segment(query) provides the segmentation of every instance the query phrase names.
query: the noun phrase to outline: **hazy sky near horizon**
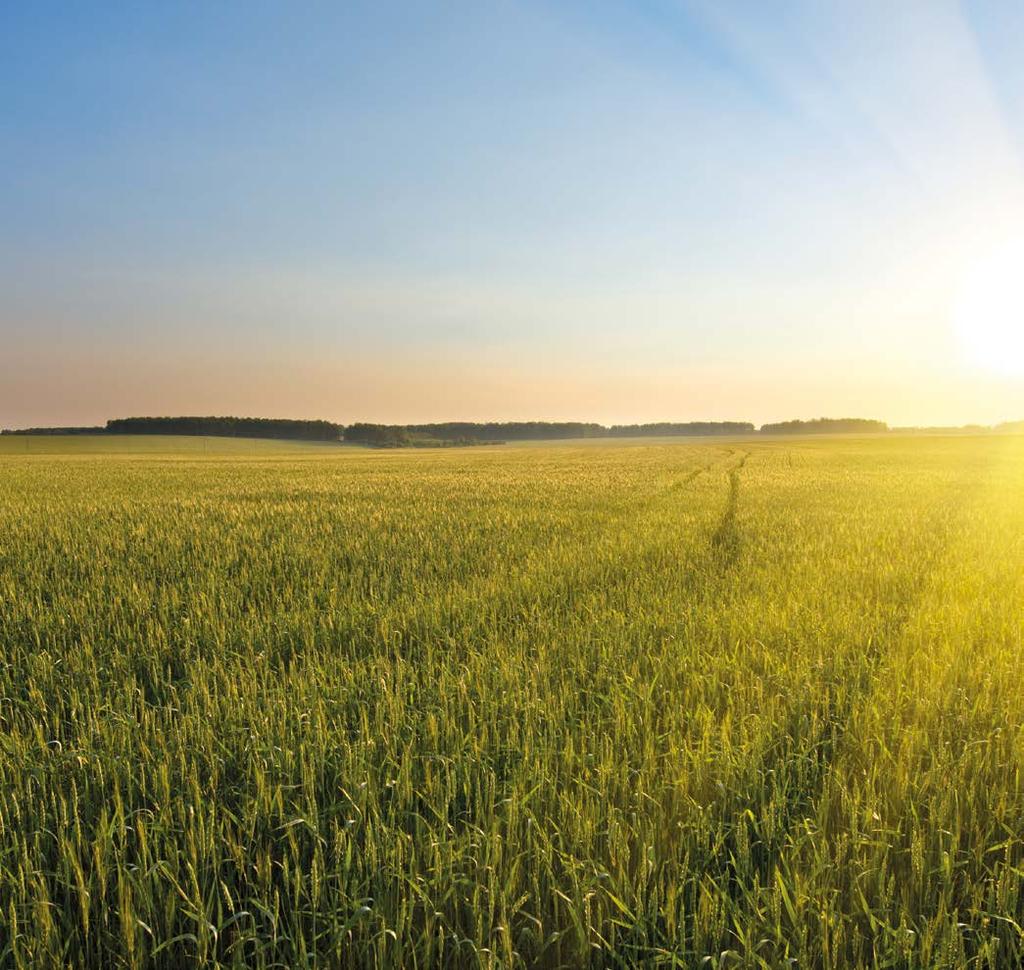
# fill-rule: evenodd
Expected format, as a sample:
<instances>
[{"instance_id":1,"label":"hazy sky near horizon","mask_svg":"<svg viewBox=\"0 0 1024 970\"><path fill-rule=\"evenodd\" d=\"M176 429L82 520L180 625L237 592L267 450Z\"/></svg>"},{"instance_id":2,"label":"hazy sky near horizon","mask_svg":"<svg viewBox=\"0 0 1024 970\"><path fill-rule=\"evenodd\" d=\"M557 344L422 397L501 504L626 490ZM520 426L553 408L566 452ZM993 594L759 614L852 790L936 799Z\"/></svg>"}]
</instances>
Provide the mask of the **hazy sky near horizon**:
<instances>
[{"instance_id":1,"label":"hazy sky near horizon","mask_svg":"<svg viewBox=\"0 0 1024 970\"><path fill-rule=\"evenodd\" d=\"M878 417L897 423L984 423L1024 416L1024 297L1002 278L993 287L1010 323L980 340L970 336L980 311L962 313L965 291L1024 230L1024 5L1012 0L795 1L525 2L512 3L8 3L0 19L0 426L92 423L127 414L213 413L406 422L449 419L770 420L827 414Z\"/></svg>"}]
</instances>

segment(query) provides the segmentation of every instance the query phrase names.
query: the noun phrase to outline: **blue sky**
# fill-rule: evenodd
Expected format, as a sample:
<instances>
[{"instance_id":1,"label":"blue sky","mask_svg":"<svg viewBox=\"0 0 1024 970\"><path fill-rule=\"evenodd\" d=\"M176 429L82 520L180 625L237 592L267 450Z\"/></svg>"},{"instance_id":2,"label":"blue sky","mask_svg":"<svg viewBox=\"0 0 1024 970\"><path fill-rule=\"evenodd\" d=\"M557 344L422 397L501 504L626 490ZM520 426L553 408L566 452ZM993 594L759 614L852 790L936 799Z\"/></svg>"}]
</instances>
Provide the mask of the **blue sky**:
<instances>
[{"instance_id":1,"label":"blue sky","mask_svg":"<svg viewBox=\"0 0 1024 970\"><path fill-rule=\"evenodd\" d=\"M898 2L762 2L6 4L0 12L0 323L3 337L0 425L91 422L126 413L238 413L396 421L466 418L575 418L614 421L863 414L905 423L1024 418L1024 367L986 368L977 362L1002 356L1006 337L955 319L963 280L1023 230L1024 8L1018 2ZM1024 305L1006 284L1010 319Z\"/></svg>"}]
</instances>

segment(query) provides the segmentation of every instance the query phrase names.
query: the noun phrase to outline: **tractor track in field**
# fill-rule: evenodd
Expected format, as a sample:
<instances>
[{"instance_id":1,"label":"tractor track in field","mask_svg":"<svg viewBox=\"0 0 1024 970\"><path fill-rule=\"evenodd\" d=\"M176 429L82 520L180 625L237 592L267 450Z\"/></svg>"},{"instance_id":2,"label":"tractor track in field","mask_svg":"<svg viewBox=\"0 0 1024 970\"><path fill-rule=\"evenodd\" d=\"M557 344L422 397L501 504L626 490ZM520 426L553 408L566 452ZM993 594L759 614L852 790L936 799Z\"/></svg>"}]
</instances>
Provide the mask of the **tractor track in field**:
<instances>
[{"instance_id":1,"label":"tractor track in field","mask_svg":"<svg viewBox=\"0 0 1024 970\"><path fill-rule=\"evenodd\" d=\"M713 560L719 571L723 571L735 564L741 549L742 541L736 522L739 500L741 473L751 452L745 452L736 465L729 469L729 490L726 506L718 523L710 538L710 543Z\"/></svg>"}]
</instances>

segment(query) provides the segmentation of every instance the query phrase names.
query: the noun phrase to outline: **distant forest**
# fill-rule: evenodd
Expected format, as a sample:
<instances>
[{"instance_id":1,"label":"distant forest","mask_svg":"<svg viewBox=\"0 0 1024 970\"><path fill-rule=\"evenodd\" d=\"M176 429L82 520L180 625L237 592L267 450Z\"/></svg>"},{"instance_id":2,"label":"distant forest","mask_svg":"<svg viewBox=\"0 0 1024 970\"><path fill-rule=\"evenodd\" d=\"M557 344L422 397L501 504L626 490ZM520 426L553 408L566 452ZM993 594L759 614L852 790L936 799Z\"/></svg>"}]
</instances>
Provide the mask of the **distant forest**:
<instances>
[{"instance_id":1,"label":"distant forest","mask_svg":"<svg viewBox=\"0 0 1024 970\"><path fill-rule=\"evenodd\" d=\"M107 430L105 426L75 426L73 427L39 427L19 429L4 429L0 434L9 435L52 436L91 435L105 434Z\"/></svg>"},{"instance_id":2,"label":"distant forest","mask_svg":"<svg viewBox=\"0 0 1024 970\"><path fill-rule=\"evenodd\" d=\"M152 435L156 434L192 436L197 435L323 441L337 441L344 430L342 426L323 420L308 420L199 416L180 417L136 417L108 420L105 433L117 434Z\"/></svg>"},{"instance_id":3,"label":"distant forest","mask_svg":"<svg viewBox=\"0 0 1024 970\"><path fill-rule=\"evenodd\" d=\"M324 420L304 420L219 416L181 416L177 417L133 417L108 420L105 426L79 427L40 427L0 431L5 435L82 435L115 434L237 437L356 443L374 447L452 447L503 443L509 441L642 437L756 435L867 434L881 433L938 434L1024 433L1024 421L1007 422L993 426L968 425L957 427L890 427L883 421L859 418L825 418L776 422L757 427L752 422L666 422L607 426L591 422L451 422L405 425L358 423L347 426Z\"/></svg>"},{"instance_id":4,"label":"distant forest","mask_svg":"<svg viewBox=\"0 0 1024 970\"><path fill-rule=\"evenodd\" d=\"M402 446L424 442L453 443L492 443L508 441L649 436L699 436L755 433L755 426L748 422L694 422L604 426L596 423L568 422L510 422L500 423L448 422L405 426L358 423L344 429L344 441L380 446Z\"/></svg>"},{"instance_id":5,"label":"distant forest","mask_svg":"<svg viewBox=\"0 0 1024 970\"><path fill-rule=\"evenodd\" d=\"M890 430L885 422L876 420L853 418L820 418L811 420L793 420L763 425L760 429L760 434L825 434L848 433L882 433Z\"/></svg>"}]
</instances>

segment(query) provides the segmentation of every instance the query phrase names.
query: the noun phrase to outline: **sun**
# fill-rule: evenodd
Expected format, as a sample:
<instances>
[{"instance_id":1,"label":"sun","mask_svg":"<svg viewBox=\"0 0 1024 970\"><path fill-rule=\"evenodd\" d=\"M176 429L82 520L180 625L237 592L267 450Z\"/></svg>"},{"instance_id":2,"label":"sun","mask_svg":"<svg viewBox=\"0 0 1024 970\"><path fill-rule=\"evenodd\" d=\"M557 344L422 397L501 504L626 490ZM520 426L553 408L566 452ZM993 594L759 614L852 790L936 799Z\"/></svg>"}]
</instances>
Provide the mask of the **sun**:
<instances>
[{"instance_id":1,"label":"sun","mask_svg":"<svg viewBox=\"0 0 1024 970\"><path fill-rule=\"evenodd\" d=\"M975 261L965 275L955 306L954 323L965 361L975 367L990 373L1024 378L1024 236L995 245Z\"/></svg>"}]
</instances>

